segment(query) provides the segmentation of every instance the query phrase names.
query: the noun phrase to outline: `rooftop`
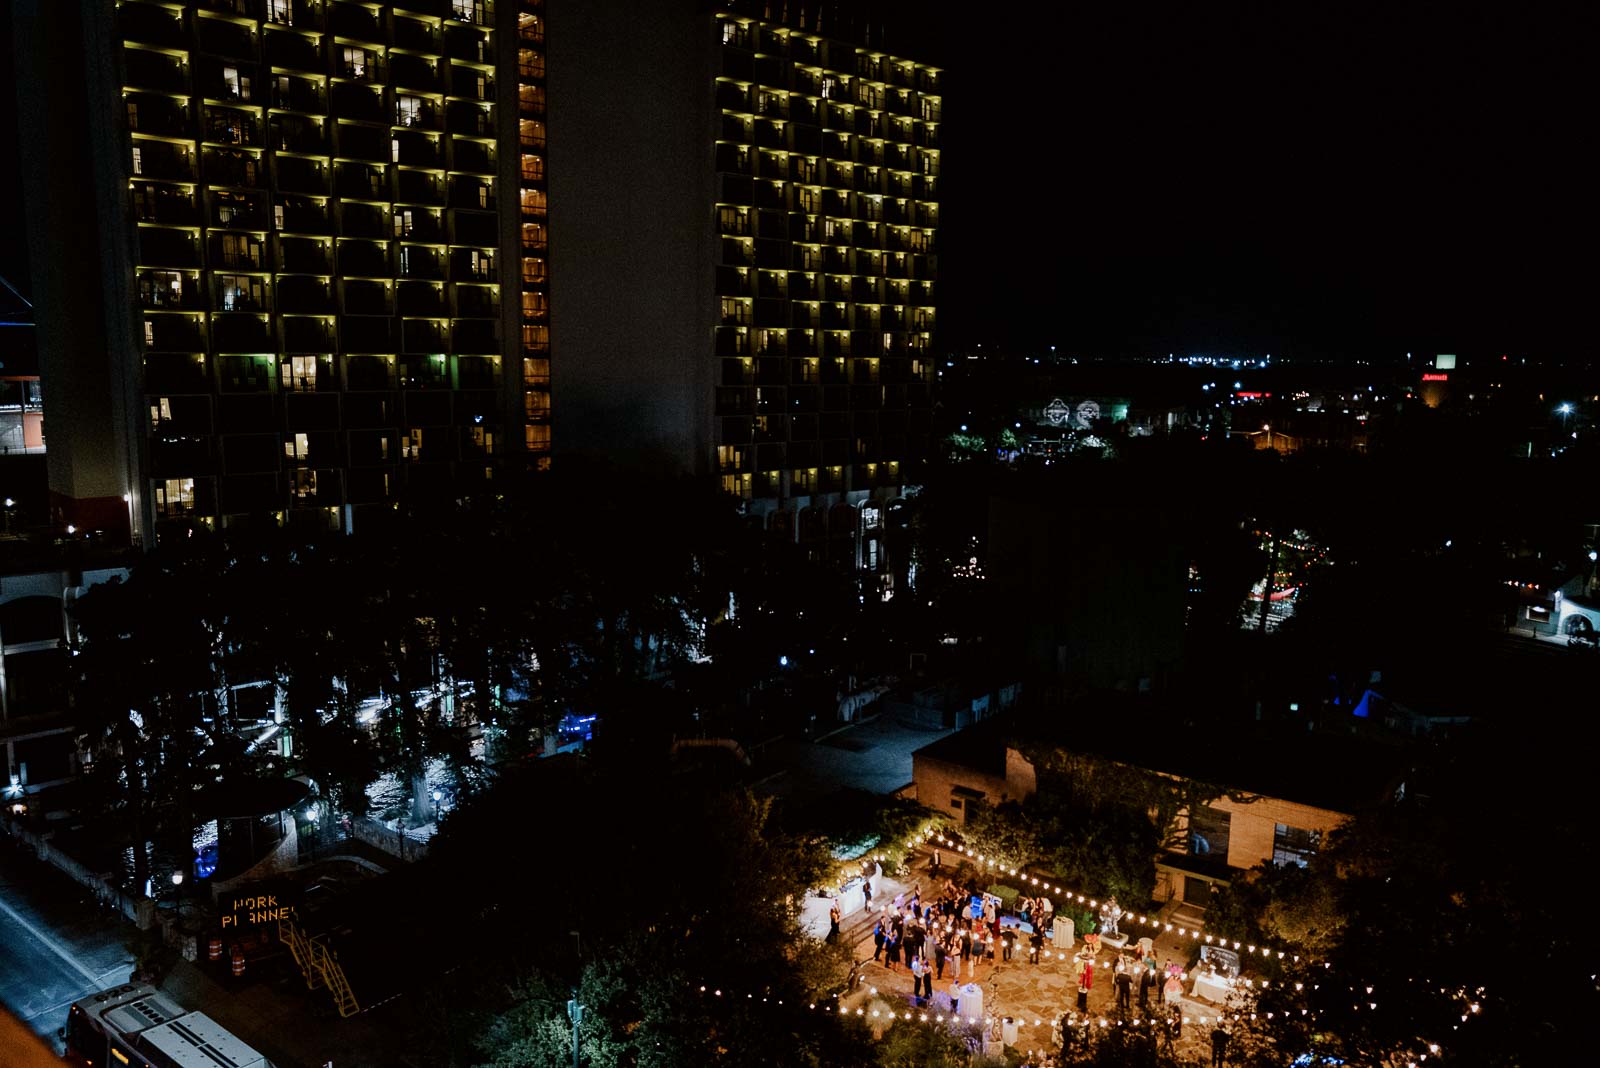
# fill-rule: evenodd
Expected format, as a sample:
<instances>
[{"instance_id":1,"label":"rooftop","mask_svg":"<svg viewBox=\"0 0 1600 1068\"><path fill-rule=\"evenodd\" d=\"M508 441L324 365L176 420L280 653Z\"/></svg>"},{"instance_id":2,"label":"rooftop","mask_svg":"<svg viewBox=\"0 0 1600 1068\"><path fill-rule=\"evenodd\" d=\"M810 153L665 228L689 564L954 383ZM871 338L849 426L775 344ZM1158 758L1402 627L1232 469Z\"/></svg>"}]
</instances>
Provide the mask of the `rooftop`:
<instances>
[{"instance_id":1,"label":"rooftop","mask_svg":"<svg viewBox=\"0 0 1600 1068\"><path fill-rule=\"evenodd\" d=\"M1047 717L1036 712L990 719L919 749L918 753L987 774L1004 775L1006 748L1044 744L1245 792L1348 813L1379 801L1404 775L1403 751L1344 732L1308 729L1305 725L1251 725L1252 729L1201 727L1171 720L1166 709L1150 702L1118 695L1093 695ZM1084 722L1105 723L1105 729L1083 730ZM1126 730L1123 725L1145 723L1149 729Z\"/></svg>"}]
</instances>

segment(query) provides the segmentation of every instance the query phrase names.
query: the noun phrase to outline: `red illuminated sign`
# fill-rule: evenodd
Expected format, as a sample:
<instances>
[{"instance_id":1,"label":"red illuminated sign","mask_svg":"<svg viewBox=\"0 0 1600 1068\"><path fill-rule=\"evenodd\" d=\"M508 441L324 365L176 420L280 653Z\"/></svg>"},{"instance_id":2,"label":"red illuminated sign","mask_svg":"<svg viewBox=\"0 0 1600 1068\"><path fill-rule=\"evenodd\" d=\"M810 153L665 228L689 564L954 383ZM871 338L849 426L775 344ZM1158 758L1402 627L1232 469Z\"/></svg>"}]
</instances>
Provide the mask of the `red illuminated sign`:
<instances>
[{"instance_id":1,"label":"red illuminated sign","mask_svg":"<svg viewBox=\"0 0 1600 1068\"><path fill-rule=\"evenodd\" d=\"M1270 392L1239 391L1235 394L1239 399L1254 400L1272 397Z\"/></svg>"},{"instance_id":2,"label":"red illuminated sign","mask_svg":"<svg viewBox=\"0 0 1600 1068\"><path fill-rule=\"evenodd\" d=\"M1447 373L1425 373L1421 376L1421 380L1425 382L1439 382L1448 381L1449 377Z\"/></svg>"}]
</instances>

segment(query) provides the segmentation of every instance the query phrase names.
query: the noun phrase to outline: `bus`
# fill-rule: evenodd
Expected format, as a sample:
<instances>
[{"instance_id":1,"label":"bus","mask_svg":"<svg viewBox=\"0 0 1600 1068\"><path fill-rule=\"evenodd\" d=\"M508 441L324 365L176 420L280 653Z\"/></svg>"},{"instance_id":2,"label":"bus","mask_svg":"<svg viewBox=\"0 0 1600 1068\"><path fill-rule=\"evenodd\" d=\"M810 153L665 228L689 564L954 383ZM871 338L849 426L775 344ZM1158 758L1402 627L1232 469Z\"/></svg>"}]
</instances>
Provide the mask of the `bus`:
<instances>
[{"instance_id":1,"label":"bus","mask_svg":"<svg viewBox=\"0 0 1600 1068\"><path fill-rule=\"evenodd\" d=\"M82 999L71 1006L65 1033L69 1062L99 1068L275 1068L271 1062L202 1013L186 1011L162 992L145 984L128 984Z\"/></svg>"}]
</instances>

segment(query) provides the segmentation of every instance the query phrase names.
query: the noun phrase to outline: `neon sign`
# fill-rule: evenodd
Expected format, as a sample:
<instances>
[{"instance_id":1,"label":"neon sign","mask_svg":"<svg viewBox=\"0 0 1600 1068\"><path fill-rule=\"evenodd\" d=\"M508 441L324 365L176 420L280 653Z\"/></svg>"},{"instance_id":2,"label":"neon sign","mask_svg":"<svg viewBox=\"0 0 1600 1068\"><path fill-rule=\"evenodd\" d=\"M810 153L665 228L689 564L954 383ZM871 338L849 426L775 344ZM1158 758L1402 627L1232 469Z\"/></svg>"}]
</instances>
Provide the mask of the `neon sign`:
<instances>
[{"instance_id":1,"label":"neon sign","mask_svg":"<svg viewBox=\"0 0 1600 1068\"><path fill-rule=\"evenodd\" d=\"M1425 382L1437 382L1448 381L1449 377L1448 373L1423 373L1420 379Z\"/></svg>"}]
</instances>

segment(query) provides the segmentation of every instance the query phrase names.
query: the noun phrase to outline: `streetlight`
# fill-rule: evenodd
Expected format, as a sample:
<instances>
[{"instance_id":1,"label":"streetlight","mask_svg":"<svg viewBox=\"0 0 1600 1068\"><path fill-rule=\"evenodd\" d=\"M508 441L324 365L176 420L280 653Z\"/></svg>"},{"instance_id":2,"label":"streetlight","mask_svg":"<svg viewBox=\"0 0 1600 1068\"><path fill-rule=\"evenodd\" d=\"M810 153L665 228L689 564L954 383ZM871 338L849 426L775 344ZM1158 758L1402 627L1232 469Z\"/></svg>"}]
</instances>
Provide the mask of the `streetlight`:
<instances>
[{"instance_id":1,"label":"streetlight","mask_svg":"<svg viewBox=\"0 0 1600 1068\"><path fill-rule=\"evenodd\" d=\"M432 797L434 804L434 822L437 823L439 815L439 806L443 796L442 791L436 788L432 793Z\"/></svg>"},{"instance_id":2,"label":"streetlight","mask_svg":"<svg viewBox=\"0 0 1600 1068\"><path fill-rule=\"evenodd\" d=\"M575 996L567 1002L567 1012L572 1025L573 1033L573 1068L580 1068L579 1030L585 1006L580 1003Z\"/></svg>"}]
</instances>

